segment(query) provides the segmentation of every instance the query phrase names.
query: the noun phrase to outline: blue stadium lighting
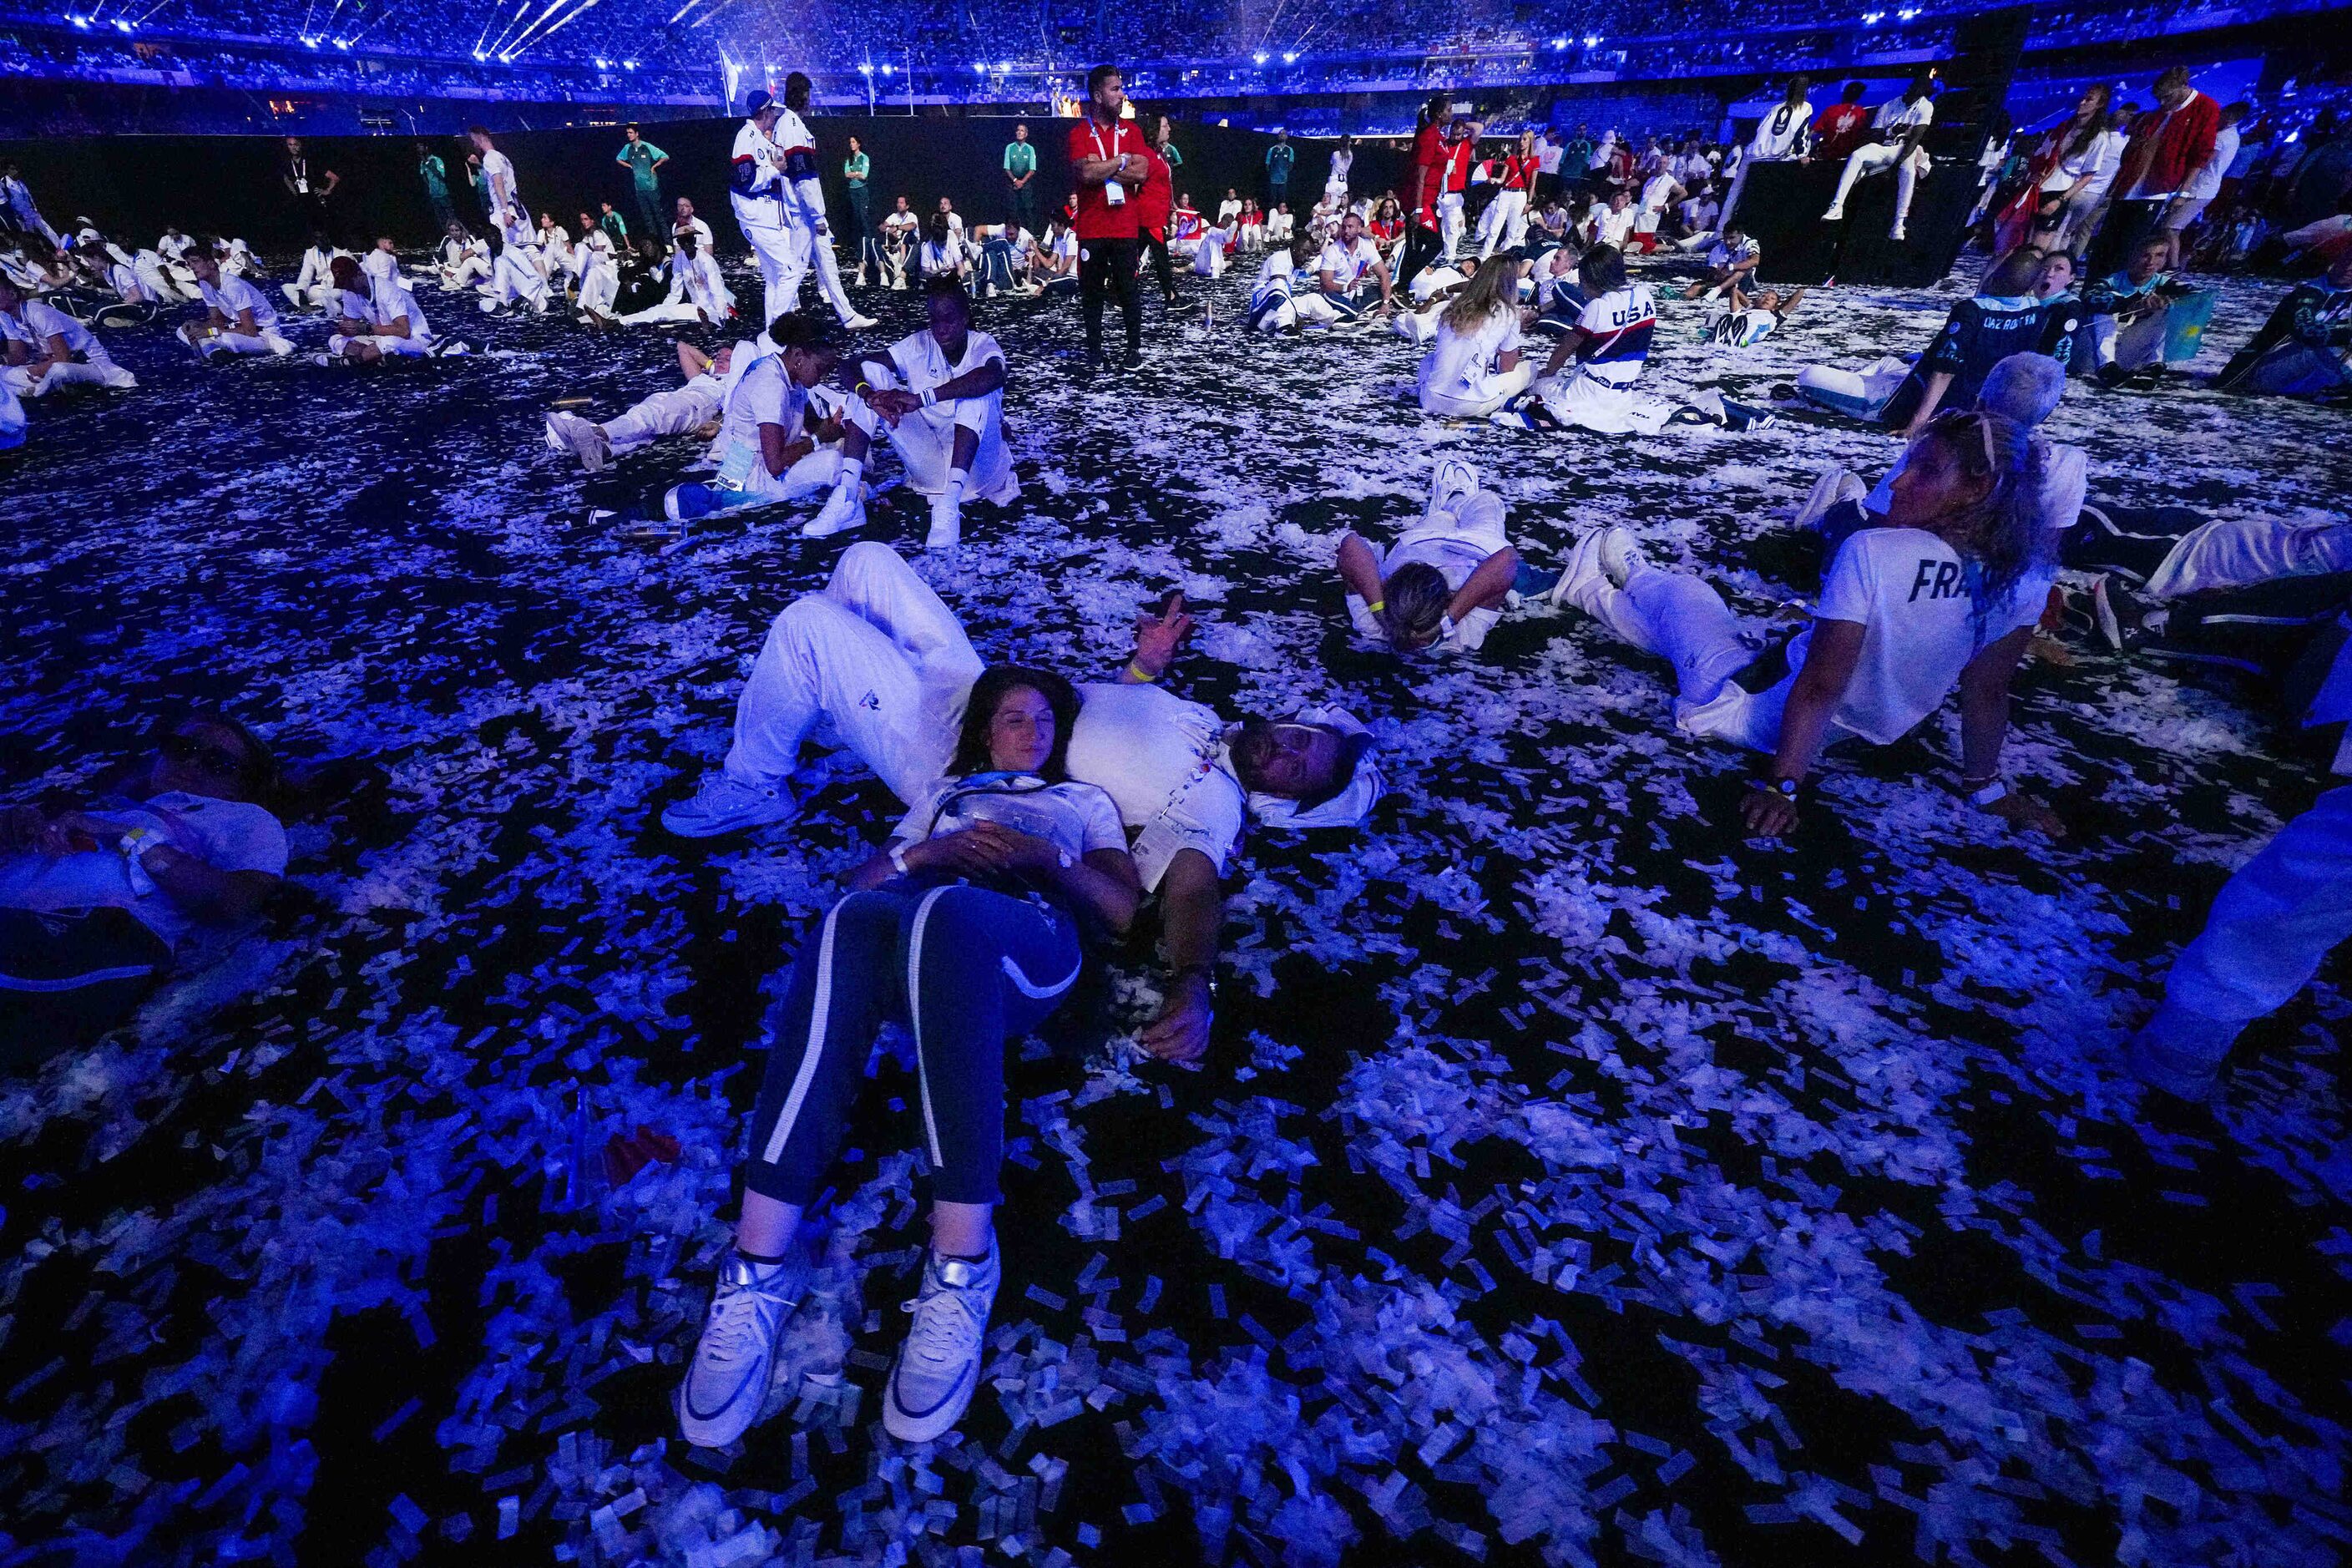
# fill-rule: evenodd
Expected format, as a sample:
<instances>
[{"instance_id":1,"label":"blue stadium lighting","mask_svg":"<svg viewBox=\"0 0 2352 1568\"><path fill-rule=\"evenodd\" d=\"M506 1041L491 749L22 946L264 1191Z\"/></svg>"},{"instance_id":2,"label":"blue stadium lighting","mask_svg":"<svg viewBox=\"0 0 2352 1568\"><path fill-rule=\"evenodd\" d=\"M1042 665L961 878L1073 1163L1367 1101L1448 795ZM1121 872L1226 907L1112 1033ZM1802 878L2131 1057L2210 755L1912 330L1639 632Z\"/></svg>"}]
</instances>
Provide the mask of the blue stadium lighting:
<instances>
[{"instance_id":1,"label":"blue stadium lighting","mask_svg":"<svg viewBox=\"0 0 2352 1568\"><path fill-rule=\"evenodd\" d=\"M1268 62L1268 55L1263 51L1258 51L1253 54L1252 58L1255 64L1263 66Z\"/></svg>"},{"instance_id":2,"label":"blue stadium lighting","mask_svg":"<svg viewBox=\"0 0 2352 1568\"><path fill-rule=\"evenodd\" d=\"M478 49L473 52L472 58L478 62L485 62L488 58L486 52Z\"/></svg>"},{"instance_id":3,"label":"blue stadium lighting","mask_svg":"<svg viewBox=\"0 0 2352 1568\"><path fill-rule=\"evenodd\" d=\"M600 70L610 69L610 64L608 60L599 57L595 61L596 68Z\"/></svg>"},{"instance_id":4,"label":"blue stadium lighting","mask_svg":"<svg viewBox=\"0 0 2352 1568\"><path fill-rule=\"evenodd\" d=\"M1914 7L1900 9L1897 14L1899 19L1907 21L1914 18L1919 14L1917 8Z\"/></svg>"},{"instance_id":5,"label":"blue stadium lighting","mask_svg":"<svg viewBox=\"0 0 2352 1568\"><path fill-rule=\"evenodd\" d=\"M874 67L870 63L862 64L857 68L861 75L870 78L874 73Z\"/></svg>"},{"instance_id":6,"label":"blue stadium lighting","mask_svg":"<svg viewBox=\"0 0 2352 1568\"><path fill-rule=\"evenodd\" d=\"M307 48L317 49L319 41L315 37L305 36L302 40Z\"/></svg>"},{"instance_id":7,"label":"blue stadium lighting","mask_svg":"<svg viewBox=\"0 0 2352 1568\"><path fill-rule=\"evenodd\" d=\"M1568 39L1564 37L1555 37L1550 42L1550 47L1556 51L1565 50L1568 44Z\"/></svg>"},{"instance_id":8,"label":"blue stadium lighting","mask_svg":"<svg viewBox=\"0 0 2352 1568\"><path fill-rule=\"evenodd\" d=\"M1297 51L1284 51L1282 57L1285 64L1295 64L1298 57Z\"/></svg>"},{"instance_id":9,"label":"blue stadium lighting","mask_svg":"<svg viewBox=\"0 0 2352 1568\"><path fill-rule=\"evenodd\" d=\"M999 62L996 68L998 73L1002 74L1010 72L1013 68L1013 62Z\"/></svg>"},{"instance_id":10,"label":"blue stadium lighting","mask_svg":"<svg viewBox=\"0 0 2352 1568\"><path fill-rule=\"evenodd\" d=\"M1604 40L1601 35L1587 35L1582 41L1587 48L1596 47Z\"/></svg>"},{"instance_id":11,"label":"blue stadium lighting","mask_svg":"<svg viewBox=\"0 0 2352 1568\"><path fill-rule=\"evenodd\" d=\"M973 67L974 72L983 74L989 69L986 62L976 62Z\"/></svg>"},{"instance_id":12,"label":"blue stadium lighting","mask_svg":"<svg viewBox=\"0 0 2352 1568\"><path fill-rule=\"evenodd\" d=\"M129 20L122 18L116 18L113 24L117 30L127 34L132 31L132 25Z\"/></svg>"},{"instance_id":13,"label":"blue stadium lighting","mask_svg":"<svg viewBox=\"0 0 2352 1568\"><path fill-rule=\"evenodd\" d=\"M87 16L73 16L69 19L74 26L86 30L89 25L89 20Z\"/></svg>"},{"instance_id":14,"label":"blue stadium lighting","mask_svg":"<svg viewBox=\"0 0 2352 1568\"><path fill-rule=\"evenodd\" d=\"M882 75L887 78L893 74L893 67L887 64L880 68Z\"/></svg>"},{"instance_id":15,"label":"blue stadium lighting","mask_svg":"<svg viewBox=\"0 0 2352 1568\"><path fill-rule=\"evenodd\" d=\"M633 71L637 68L638 62L634 59L625 59L623 63L625 69Z\"/></svg>"},{"instance_id":16,"label":"blue stadium lighting","mask_svg":"<svg viewBox=\"0 0 2352 1568\"><path fill-rule=\"evenodd\" d=\"M349 41L342 39L334 40L334 46L337 49L348 51L350 46Z\"/></svg>"},{"instance_id":17,"label":"blue stadium lighting","mask_svg":"<svg viewBox=\"0 0 2352 1568\"><path fill-rule=\"evenodd\" d=\"M1884 16L1883 12L1865 13L1862 19L1865 26L1874 26L1882 20Z\"/></svg>"}]
</instances>

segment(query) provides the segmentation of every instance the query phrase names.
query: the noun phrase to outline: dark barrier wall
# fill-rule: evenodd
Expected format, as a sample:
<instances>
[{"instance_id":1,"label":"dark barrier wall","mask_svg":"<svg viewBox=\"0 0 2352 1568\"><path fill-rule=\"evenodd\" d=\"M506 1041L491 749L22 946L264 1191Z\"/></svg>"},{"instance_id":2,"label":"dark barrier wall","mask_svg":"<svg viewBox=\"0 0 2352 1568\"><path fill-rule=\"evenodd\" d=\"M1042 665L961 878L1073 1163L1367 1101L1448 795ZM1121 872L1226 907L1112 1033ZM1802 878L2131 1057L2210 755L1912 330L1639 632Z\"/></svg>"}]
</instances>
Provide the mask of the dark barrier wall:
<instances>
[{"instance_id":1,"label":"dark barrier wall","mask_svg":"<svg viewBox=\"0 0 2352 1568\"><path fill-rule=\"evenodd\" d=\"M1896 182L1890 172L1859 181L1845 205L1845 221L1826 225L1820 218L1833 194L1843 166L1829 163L1759 164L1751 174L1737 217L1760 247L1759 276L1772 283L1818 284L1832 278L1846 282L1927 288L1947 276L1958 256L1979 186L1973 153L1982 144L1981 133L1969 126L1938 127L1927 142L1936 164L1916 189L1903 242L1889 239Z\"/></svg>"},{"instance_id":2,"label":"dark barrier wall","mask_svg":"<svg viewBox=\"0 0 2352 1568\"><path fill-rule=\"evenodd\" d=\"M0 161L16 161L46 216L60 230L84 214L114 236L150 244L168 222L193 232L236 234L266 252L299 249L307 222L281 184L282 141L268 137L110 137L0 142ZM946 195L969 222L1002 221L1009 213L1009 190L1001 164L1013 119L827 118L814 121L834 228L845 230L849 205L840 169L851 135L858 136L872 163L872 208L877 222L901 193L926 214ZM351 245L386 232L404 246L423 245L438 236L418 174L413 137L328 137L305 139L312 168L342 176L333 205L337 240ZM533 208L576 230L578 213L610 199L638 232L629 175L614 159L624 139L618 127L500 133L496 144L514 161L521 194ZM688 196L729 249L741 247L728 202L727 170L739 120L674 121L646 128L671 161L662 171L665 199ZM1210 212L1228 187L1262 195L1264 149L1272 137L1257 132L1180 121L1174 138L1183 159L1175 184ZM1038 189L1041 221L1072 192L1066 145L1074 121L1027 121L1039 153ZM450 170L452 204L478 228L480 216L465 185L463 139L446 135L427 140ZM1328 160L1320 149L1302 152L1292 188L1310 205Z\"/></svg>"}]
</instances>

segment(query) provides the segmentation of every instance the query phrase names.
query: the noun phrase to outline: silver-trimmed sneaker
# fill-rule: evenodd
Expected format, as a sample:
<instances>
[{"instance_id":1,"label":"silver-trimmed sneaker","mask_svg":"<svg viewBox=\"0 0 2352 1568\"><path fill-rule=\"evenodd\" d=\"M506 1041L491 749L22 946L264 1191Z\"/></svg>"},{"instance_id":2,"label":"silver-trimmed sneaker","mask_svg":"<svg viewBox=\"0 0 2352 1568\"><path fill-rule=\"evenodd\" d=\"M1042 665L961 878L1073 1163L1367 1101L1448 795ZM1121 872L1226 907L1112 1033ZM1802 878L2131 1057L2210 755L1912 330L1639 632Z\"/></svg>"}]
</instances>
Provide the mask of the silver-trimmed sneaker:
<instances>
[{"instance_id":1,"label":"silver-trimmed sneaker","mask_svg":"<svg viewBox=\"0 0 2352 1568\"><path fill-rule=\"evenodd\" d=\"M661 820L666 829L683 837L702 838L789 820L798 810L788 790L782 784L753 785L736 781L720 769L707 776L692 797L664 809Z\"/></svg>"},{"instance_id":2,"label":"silver-trimmed sneaker","mask_svg":"<svg viewBox=\"0 0 2352 1568\"><path fill-rule=\"evenodd\" d=\"M739 1438L757 1419L769 1390L777 1339L798 1300L807 1275L789 1259L772 1265L755 1264L730 1248L722 1264L702 1331L678 1393L677 1408L683 1436L695 1447L720 1448Z\"/></svg>"},{"instance_id":3,"label":"silver-trimmed sneaker","mask_svg":"<svg viewBox=\"0 0 2352 1568\"><path fill-rule=\"evenodd\" d=\"M964 1414L977 1387L982 1362L986 1330L1001 1276L1001 1253L992 1239L989 1256L979 1263L944 1258L927 1248L919 1296L902 1307L914 1316L907 1340L893 1363L886 1390L883 1415L885 1427L892 1436L906 1442L928 1442L952 1429Z\"/></svg>"}]
</instances>

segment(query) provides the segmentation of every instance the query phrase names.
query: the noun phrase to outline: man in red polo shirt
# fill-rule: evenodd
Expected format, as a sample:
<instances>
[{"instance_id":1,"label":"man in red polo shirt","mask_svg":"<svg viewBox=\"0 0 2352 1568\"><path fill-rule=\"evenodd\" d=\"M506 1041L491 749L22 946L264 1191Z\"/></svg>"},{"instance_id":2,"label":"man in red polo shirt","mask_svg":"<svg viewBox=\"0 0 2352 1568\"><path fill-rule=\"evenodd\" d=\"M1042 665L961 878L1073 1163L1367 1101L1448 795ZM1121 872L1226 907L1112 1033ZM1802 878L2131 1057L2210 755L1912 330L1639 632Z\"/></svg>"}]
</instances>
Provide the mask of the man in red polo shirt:
<instances>
[{"instance_id":1,"label":"man in red polo shirt","mask_svg":"<svg viewBox=\"0 0 2352 1568\"><path fill-rule=\"evenodd\" d=\"M1117 67L1100 64L1088 74L1089 110L1070 132L1068 152L1078 188L1076 232L1079 244L1079 282L1089 364L1103 364L1102 331L1107 289L1118 291L1124 320L1127 369L1140 365L1141 300L1136 274L1140 253L1136 203L1150 166L1141 131L1121 117L1124 97L1122 74Z\"/></svg>"}]
</instances>

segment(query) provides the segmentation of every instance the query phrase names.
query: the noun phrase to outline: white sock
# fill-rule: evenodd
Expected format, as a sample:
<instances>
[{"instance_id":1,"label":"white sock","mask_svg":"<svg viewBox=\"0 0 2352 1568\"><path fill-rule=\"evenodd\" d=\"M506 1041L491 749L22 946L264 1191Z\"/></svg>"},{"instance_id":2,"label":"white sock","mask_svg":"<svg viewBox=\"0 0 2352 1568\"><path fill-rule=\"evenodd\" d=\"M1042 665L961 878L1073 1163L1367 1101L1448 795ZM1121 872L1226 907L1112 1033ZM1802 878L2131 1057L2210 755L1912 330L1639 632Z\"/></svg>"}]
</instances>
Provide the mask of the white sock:
<instances>
[{"instance_id":1,"label":"white sock","mask_svg":"<svg viewBox=\"0 0 2352 1568\"><path fill-rule=\"evenodd\" d=\"M968 482L968 470L961 468L950 469L945 494L950 501L960 506Z\"/></svg>"},{"instance_id":2,"label":"white sock","mask_svg":"<svg viewBox=\"0 0 2352 1568\"><path fill-rule=\"evenodd\" d=\"M862 459L852 459L845 458L841 465L837 487L849 492L854 501L862 500L861 485L864 463Z\"/></svg>"}]
</instances>

